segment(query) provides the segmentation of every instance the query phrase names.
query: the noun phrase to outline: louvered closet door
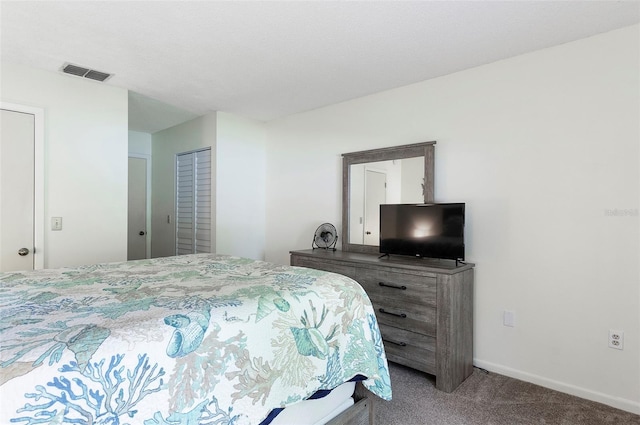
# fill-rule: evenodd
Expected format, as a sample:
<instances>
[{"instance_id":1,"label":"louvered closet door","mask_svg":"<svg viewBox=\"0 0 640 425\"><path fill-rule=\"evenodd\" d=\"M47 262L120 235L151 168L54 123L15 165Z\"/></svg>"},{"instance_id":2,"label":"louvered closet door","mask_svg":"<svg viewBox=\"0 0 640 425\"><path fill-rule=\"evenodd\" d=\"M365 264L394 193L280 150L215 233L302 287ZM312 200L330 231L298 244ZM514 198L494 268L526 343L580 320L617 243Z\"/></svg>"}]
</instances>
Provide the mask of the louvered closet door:
<instances>
[{"instance_id":1,"label":"louvered closet door","mask_svg":"<svg viewBox=\"0 0 640 425\"><path fill-rule=\"evenodd\" d=\"M198 151L177 155L176 198L176 255L211 252L211 153L210 149Z\"/></svg>"}]
</instances>

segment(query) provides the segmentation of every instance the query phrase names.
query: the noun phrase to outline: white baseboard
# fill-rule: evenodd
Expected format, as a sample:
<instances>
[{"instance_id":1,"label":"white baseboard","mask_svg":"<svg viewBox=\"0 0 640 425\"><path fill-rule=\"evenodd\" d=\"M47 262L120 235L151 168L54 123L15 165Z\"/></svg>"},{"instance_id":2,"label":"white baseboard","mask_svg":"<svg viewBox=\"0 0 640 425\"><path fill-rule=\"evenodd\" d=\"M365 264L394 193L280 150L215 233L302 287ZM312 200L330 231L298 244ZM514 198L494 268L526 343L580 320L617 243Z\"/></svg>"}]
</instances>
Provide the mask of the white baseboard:
<instances>
[{"instance_id":1,"label":"white baseboard","mask_svg":"<svg viewBox=\"0 0 640 425\"><path fill-rule=\"evenodd\" d=\"M473 359L474 366L493 372L538 385L589 400L601 403L629 412L640 415L640 402L621 398L583 388L573 385L557 381L511 368L477 359Z\"/></svg>"}]
</instances>

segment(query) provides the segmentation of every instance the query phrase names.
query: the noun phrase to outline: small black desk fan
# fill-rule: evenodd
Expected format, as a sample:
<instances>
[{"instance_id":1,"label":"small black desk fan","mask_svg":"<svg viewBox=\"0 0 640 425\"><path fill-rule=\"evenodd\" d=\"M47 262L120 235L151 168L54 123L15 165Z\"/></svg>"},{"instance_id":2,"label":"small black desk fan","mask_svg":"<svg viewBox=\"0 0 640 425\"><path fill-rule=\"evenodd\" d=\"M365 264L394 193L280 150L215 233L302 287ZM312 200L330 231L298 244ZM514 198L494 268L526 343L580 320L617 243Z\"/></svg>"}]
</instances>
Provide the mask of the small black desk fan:
<instances>
[{"instance_id":1,"label":"small black desk fan","mask_svg":"<svg viewBox=\"0 0 640 425\"><path fill-rule=\"evenodd\" d=\"M336 227L329 223L323 223L316 229L313 240L312 245L312 249L316 249L316 248L336 250L335 246L336 246L338 237Z\"/></svg>"}]
</instances>

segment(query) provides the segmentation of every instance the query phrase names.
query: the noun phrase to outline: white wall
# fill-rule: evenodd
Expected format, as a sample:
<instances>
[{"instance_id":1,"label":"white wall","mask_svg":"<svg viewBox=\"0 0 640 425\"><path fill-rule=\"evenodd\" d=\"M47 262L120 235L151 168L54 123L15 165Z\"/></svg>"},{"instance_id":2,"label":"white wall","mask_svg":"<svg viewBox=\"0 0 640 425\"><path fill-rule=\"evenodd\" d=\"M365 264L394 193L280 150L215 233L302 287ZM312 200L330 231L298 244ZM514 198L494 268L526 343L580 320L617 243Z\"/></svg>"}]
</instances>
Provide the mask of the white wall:
<instances>
[{"instance_id":1,"label":"white wall","mask_svg":"<svg viewBox=\"0 0 640 425\"><path fill-rule=\"evenodd\" d=\"M227 113L217 112L216 191L216 253L234 255L261 260L264 258L266 212L265 214L266 136L263 123Z\"/></svg>"},{"instance_id":2,"label":"white wall","mask_svg":"<svg viewBox=\"0 0 640 425\"><path fill-rule=\"evenodd\" d=\"M45 180L45 267L56 267L126 260L127 202L127 133L128 111L126 90L84 79L2 62L1 84L3 101L43 108L45 112L44 176ZM49 223L52 216L63 217L63 231L51 231Z\"/></svg>"},{"instance_id":3,"label":"white wall","mask_svg":"<svg viewBox=\"0 0 640 425\"><path fill-rule=\"evenodd\" d=\"M128 131L128 150L129 154L145 155L150 157L152 153L152 135L148 133L133 131Z\"/></svg>"},{"instance_id":4,"label":"white wall","mask_svg":"<svg viewBox=\"0 0 640 425\"><path fill-rule=\"evenodd\" d=\"M212 175L215 175L216 153L216 113L210 113L165 130L157 132L152 135L152 243L151 253L152 257L159 257L175 255L175 167L176 154L211 147ZM212 184L212 223L216 222L215 212L216 206L215 184ZM212 225L212 251L215 251L215 227ZM171 222L167 221L167 216L171 216Z\"/></svg>"},{"instance_id":5,"label":"white wall","mask_svg":"<svg viewBox=\"0 0 640 425\"><path fill-rule=\"evenodd\" d=\"M214 228L212 232L213 250L219 253L258 259L264 258L266 216L265 212L266 136L263 123L219 111L152 134L152 257L175 255L175 184L175 154L211 146L214 179L212 192ZM167 222L167 215L172 215L172 223Z\"/></svg>"},{"instance_id":6,"label":"white wall","mask_svg":"<svg viewBox=\"0 0 640 425\"><path fill-rule=\"evenodd\" d=\"M482 367L640 413L640 267L638 208L640 189L640 109L639 29L638 25L416 84L274 121L268 124L266 260L288 264L288 250L309 248L311 235L318 224L326 221L341 224L341 153L390 146L435 140L435 201L463 201L467 203L467 259L476 263L474 351L475 363ZM624 329L626 338L623 352L607 348L608 329ZM502 326L502 313L505 308L516 312L516 328ZM607 210L631 210L628 215L611 215Z\"/></svg>"},{"instance_id":7,"label":"white wall","mask_svg":"<svg viewBox=\"0 0 640 425\"><path fill-rule=\"evenodd\" d=\"M424 184L424 157L418 157L416 158L408 158L402 160L402 175L401 179L402 183L401 194L401 203L415 203L424 200L424 190L422 184Z\"/></svg>"}]
</instances>

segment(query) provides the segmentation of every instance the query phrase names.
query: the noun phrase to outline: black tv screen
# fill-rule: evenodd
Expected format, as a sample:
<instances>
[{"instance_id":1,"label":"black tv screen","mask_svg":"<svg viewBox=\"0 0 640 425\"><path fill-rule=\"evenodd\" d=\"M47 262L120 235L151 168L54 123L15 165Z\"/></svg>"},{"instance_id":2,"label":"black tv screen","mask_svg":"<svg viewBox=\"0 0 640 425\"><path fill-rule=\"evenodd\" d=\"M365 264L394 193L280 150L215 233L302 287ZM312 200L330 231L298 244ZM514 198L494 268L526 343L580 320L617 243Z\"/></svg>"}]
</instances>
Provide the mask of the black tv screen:
<instances>
[{"instance_id":1,"label":"black tv screen","mask_svg":"<svg viewBox=\"0 0 640 425\"><path fill-rule=\"evenodd\" d=\"M465 254L464 235L465 213L465 203L441 203L439 204L386 204L380 205L380 252L384 254L390 254L457 260L464 260Z\"/></svg>"}]
</instances>

